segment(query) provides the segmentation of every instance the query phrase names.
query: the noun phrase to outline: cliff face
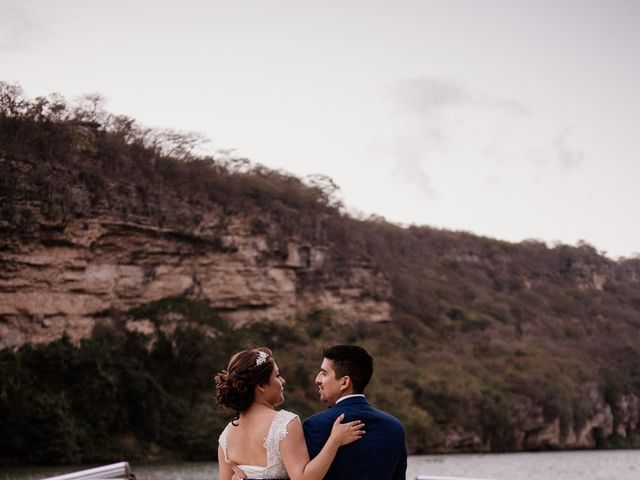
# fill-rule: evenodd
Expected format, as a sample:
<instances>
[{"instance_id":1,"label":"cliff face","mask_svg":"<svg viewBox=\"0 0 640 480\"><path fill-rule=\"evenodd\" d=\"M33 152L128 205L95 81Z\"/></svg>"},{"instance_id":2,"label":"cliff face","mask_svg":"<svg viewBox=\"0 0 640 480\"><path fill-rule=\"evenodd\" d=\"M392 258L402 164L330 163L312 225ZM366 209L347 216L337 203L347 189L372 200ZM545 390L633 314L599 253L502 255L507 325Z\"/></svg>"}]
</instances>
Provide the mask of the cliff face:
<instances>
[{"instance_id":1,"label":"cliff face","mask_svg":"<svg viewBox=\"0 0 640 480\"><path fill-rule=\"evenodd\" d=\"M125 311L140 304L174 296L208 300L209 304L235 326L257 321L293 322L297 318L318 310L329 310L337 320L344 322L364 321L377 322L390 320L390 287L388 281L370 265L347 266L337 274L325 268L326 256L330 254L324 246L304 244L288 239L285 252L280 244L275 252L265 236L252 234L246 217L224 218L212 215L190 232L178 231L102 218L72 221L64 226L51 225L26 243L15 243L0 252L0 263L3 271L0 282L0 347L16 347L24 343L47 343L66 336L75 341L90 337L97 319L114 311ZM321 281L309 282L308 277L320 277Z\"/></svg>"},{"instance_id":2,"label":"cliff face","mask_svg":"<svg viewBox=\"0 0 640 480\"><path fill-rule=\"evenodd\" d=\"M580 393L583 397L583 403L586 408L585 415L580 421L572 420L566 421L554 415L549 415L542 406L533 402L530 397L521 395L516 397L505 413L512 428L508 438L497 449L509 451L529 451L575 449L595 449L603 446L607 439L615 438L622 444L628 441L632 442L639 431L640 413L640 398L634 394L623 395L613 403L613 407L608 403L595 384L589 383L580 387ZM461 425L450 426L447 433L439 444L434 446L434 450L444 453L457 452L490 452L496 450L496 446L479 430L470 430Z\"/></svg>"},{"instance_id":3,"label":"cliff face","mask_svg":"<svg viewBox=\"0 0 640 480\"><path fill-rule=\"evenodd\" d=\"M392 321L391 288L386 278L371 265L360 263L337 271L328 265L331 252L326 246L304 244L294 239L274 245L269 237L251 231L251 220L241 216L230 218L212 214L190 231L166 229L107 217L75 220L63 225L45 225L27 241L7 243L0 255L2 270L0 283L0 347L15 348L26 343L50 343L65 336L76 343L83 338L91 338L102 319L144 304L170 297L182 297L207 301L223 318L236 327L263 320L289 326L314 311L330 311L336 320L346 323ZM639 432L640 400L636 394L621 395L609 402L594 382L579 386L582 412L579 420L562 418L528 395L515 393L504 414L511 433L498 445L483 429L467 428L467 422L449 418L439 437L430 441L430 451L451 452L595 448L606 438L630 439ZM602 281L616 272L580 264L576 266L575 285L580 290L602 290ZM157 335L156 327L149 321L124 315L123 320L127 330L140 332L153 338ZM475 254L454 252L448 258L464 264L479 264L488 261ZM502 257L489 262L492 269L510 269L514 259ZM472 400L468 408L469 416L481 416L478 403ZM533 290L532 280L522 279L524 291ZM161 328L166 334L171 328L169 322Z\"/></svg>"},{"instance_id":4,"label":"cliff face","mask_svg":"<svg viewBox=\"0 0 640 480\"><path fill-rule=\"evenodd\" d=\"M0 349L0 412L12 412L0 421L0 449L27 446L41 438L41 448L6 453L4 461L34 462L32 451L44 451L41 461L90 462L120 450L146 459L159 444L165 458L209 458L211 441L228 418L213 407L211 374L247 342L274 347L282 361L292 409L303 416L321 408L312 384L318 354L327 343L362 343L376 358L376 375L367 390L373 403L399 417L406 427L409 452L509 451L570 448L631 447L640 446L640 258L612 261L587 244L550 246L536 240L514 244L467 234L414 226L405 228L376 219L361 221L345 216L331 195L331 182L310 183L263 167L190 156L168 156L147 132L118 117L95 122L38 113L39 104L24 103L23 113L3 110L0 96ZM98 405L105 395L116 395L111 411L92 410L78 383L89 385ZM24 427L39 421L48 421L48 438ZM91 438L98 454L78 449ZM69 439L64 451L56 451L57 438ZM95 416L101 416L104 429L95 430ZM105 444L101 431L114 432Z\"/></svg>"}]
</instances>

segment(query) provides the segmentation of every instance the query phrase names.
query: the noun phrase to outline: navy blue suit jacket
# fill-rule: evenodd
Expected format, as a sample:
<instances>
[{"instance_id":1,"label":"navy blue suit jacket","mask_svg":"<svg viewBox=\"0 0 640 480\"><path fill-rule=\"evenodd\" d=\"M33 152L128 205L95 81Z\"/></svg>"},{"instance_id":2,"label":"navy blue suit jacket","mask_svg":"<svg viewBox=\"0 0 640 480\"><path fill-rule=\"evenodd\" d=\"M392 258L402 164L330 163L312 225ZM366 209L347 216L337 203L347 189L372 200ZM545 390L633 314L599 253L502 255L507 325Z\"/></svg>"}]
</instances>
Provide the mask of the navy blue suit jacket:
<instances>
[{"instance_id":1,"label":"navy blue suit jacket","mask_svg":"<svg viewBox=\"0 0 640 480\"><path fill-rule=\"evenodd\" d=\"M329 437L333 423L340 414L345 413L344 422L359 420L364 421L366 434L360 439L340 448L324 480L406 480L407 458L404 429L396 418L380 410L373 408L364 397L350 397L338 403L329 409L309 417L303 424L305 438L309 452L310 458L314 458L322 448Z\"/></svg>"}]
</instances>

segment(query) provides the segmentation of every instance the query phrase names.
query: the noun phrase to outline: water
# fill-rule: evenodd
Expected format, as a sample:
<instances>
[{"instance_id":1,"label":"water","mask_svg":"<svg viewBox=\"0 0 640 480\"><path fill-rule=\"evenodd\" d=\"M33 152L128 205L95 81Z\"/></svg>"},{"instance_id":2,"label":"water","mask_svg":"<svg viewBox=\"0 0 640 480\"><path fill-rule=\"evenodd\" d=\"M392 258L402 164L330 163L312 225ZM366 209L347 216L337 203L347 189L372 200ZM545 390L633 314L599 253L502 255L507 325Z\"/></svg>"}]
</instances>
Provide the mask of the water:
<instances>
[{"instance_id":1,"label":"water","mask_svg":"<svg viewBox=\"0 0 640 480\"><path fill-rule=\"evenodd\" d=\"M618 450L614 451L592 451L492 454L436 455L410 457L406 478L413 480L419 474L427 474L447 476L458 476L502 480L640 480L640 450Z\"/></svg>"},{"instance_id":2,"label":"water","mask_svg":"<svg viewBox=\"0 0 640 480\"><path fill-rule=\"evenodd\" d=\"M419 474L469 477L498 480L640 480L640 450L618 450L614 451L591 451L539 453L442 455L410 456L406 479L413 480ZM218 480L217 463L192 463L153 465L137 465L133 463L132 468L138 480ZM48 476L62 474L94 466L85 467L0 469L0 480L38 480Z\"/></svg>"}]
</instances>

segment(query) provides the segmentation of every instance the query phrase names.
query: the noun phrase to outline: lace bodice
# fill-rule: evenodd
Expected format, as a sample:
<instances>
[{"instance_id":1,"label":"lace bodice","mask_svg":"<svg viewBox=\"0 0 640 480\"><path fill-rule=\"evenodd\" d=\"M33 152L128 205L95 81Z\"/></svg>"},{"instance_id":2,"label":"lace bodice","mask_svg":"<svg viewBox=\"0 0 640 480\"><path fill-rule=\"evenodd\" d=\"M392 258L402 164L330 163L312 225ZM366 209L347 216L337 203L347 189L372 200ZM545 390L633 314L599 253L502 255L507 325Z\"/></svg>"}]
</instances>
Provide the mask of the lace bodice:
<instances>
[{"instance_id":1,"label":"lace bodice","mask_svg":"<svg viewBox=\"0 0 640 480\"><path fill-rule=\"evenodd\" d=\"M243 469L249 478L264 479L283 479L289 477L281 459L279 447L281 440L285 438L288 432L287 425L298 416L285 410L279 410L275 416L270 426L264 445L267 455L267 466L237 465ZM233 427L230 422L222 432L219 438L219 444L224 454L226 460L228 460L227 452L228 442L228 430Z\"/></svg>"}]
</instances>

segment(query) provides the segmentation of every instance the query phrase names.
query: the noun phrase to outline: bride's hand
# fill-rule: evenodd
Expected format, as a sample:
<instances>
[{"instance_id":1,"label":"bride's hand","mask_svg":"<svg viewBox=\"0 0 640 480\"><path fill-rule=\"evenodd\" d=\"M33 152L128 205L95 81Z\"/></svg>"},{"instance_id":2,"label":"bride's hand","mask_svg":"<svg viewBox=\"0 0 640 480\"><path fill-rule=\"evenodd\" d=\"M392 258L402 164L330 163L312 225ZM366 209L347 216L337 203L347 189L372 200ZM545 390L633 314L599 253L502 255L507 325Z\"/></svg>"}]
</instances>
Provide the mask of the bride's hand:
<instances>
[{"instance_id":1,"label":"bride's hand","mask_svg":"<svg viewBox=\"0 0 640 480\"><path fill-rule=\"evenodd\" d=\"M335 421L332 428L330 438L334 440L339 446L346 445L360 439L365 434L364 425L359 419L348 423L341 423L344 418L344 414L340 414Z\"/></svg>"},{"instance_id":2,"label":"bride's hand","mask_svg":"<svg viewBox=\"0 0 640 480\"><path fill-rule=\"evenodd\" d=\"M247 476L245 472L241 469L240 469L236 463L231 461L227 461L227 462L230 466L234 472L231 478L233 480L242 480L246 478L247 478Z\"/></svg>"}]
</instances>

